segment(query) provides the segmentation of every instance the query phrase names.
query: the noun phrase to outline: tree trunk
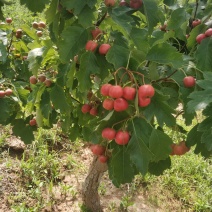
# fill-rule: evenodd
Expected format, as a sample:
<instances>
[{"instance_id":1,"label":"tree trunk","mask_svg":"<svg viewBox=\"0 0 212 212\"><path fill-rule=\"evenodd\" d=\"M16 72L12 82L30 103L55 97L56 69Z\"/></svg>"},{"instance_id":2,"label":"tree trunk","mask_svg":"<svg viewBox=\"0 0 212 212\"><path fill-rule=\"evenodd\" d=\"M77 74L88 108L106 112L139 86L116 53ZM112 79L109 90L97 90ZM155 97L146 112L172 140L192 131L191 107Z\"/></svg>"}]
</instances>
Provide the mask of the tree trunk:
<instances>
[{"instance_id":1,"label":"tree trunk","mask_svg":"<svg viewBox=\"0 0 212 212\"><path fill-rule=\"evenodd\" d=\"M83 184L82 191L82 196L83 204L89 211L96 212L102 212L102 208L100 202L100 198L98 193L98 189L100 182L100 180L106 170L108 169L107 164L108 163L103 163L99 162L97 155L96 157L95 155L92 163L89 169L88 174Z\"/></svg>"}]
</instances>

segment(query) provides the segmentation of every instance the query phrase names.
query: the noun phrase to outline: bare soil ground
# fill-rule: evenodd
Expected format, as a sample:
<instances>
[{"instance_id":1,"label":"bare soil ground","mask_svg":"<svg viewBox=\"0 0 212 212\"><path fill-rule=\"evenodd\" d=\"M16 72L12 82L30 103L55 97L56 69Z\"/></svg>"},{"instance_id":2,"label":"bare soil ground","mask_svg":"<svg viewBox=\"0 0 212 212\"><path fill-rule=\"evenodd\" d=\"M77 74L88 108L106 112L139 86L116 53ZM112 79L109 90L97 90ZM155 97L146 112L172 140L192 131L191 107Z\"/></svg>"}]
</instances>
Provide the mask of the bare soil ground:
<instances>
[{"instance_id":1,"label":"bare soil ground","mask_svg":"<svg viewBox=\"0 0 212 212\"><path fill-rule=\"evenodd\" d=\"M81 193L80 193L82 184L85 178L90 164L92 160L92 155L89 148L85 147L79 152L78 152L71 156L74 158L75 164L71 169L67 168L67 159L69 155L69 152L61 151L60 155L62 164L61 167L61 182L54 184L50 192L49 188L43 189L42 196L42 201L50 204L45 204L45 207L41 210L44 212L52 211L63 212L80 212L81 198ZM10 143L6 149L0 153L0 202L1 200L0 208L0 212L18 211L15 209L11 209L12 205L17 205L24 202L31 210L38 200L32 198L27 195L27 189L25 185L24 179L21 178L20 161L24 146L17 141L14 144L14 139L10 139ZM101 182L99 191L104 212L117 211L142 212L140 211L149 212L163 211L149 204L140 190L136 191L136 189L132 192L128 191L130 190L129 185L126 185L121 188L115 188L108 178L107 172L105 174ZM127 210L121 206L128 204ZM40 211L35 208L32 211ZM130 200L127 194L130 194ZM124 202L124 197L126 197Z\"/></svg>"}]
</instances>

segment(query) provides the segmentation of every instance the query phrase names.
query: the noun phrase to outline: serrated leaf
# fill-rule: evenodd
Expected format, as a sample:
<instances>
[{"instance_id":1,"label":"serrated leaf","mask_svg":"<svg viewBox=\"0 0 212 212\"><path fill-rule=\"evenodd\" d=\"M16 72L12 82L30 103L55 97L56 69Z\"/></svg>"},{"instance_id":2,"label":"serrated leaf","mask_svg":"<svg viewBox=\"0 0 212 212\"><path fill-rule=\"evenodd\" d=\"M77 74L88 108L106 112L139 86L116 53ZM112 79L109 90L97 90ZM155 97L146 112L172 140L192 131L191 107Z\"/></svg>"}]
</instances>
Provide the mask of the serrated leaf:
<instances>
[{"instance_id":1,"label":"serrated leaf","mask_svg":"<svg viewBox=\"0 0 212 212\"><path fill-rule=\"evenodd\" d=\"M212 136L211 129L206 131L202 134L201 141L204 145L205 143L206 149L210 152L212 152Z\"/></svg>"},{"instance_id":2,"label":"serrated leaf","mask_svg":"<svg viewBox=\"0 0 212 212\"><path fill-rule=\"evenodd\" d=\"M127 152L130 154L130 157L132 161L135 165L138 171L144 175L147 173L149 164L153 157L153 155L148 146L149 146L149 140L152 130L152 126L147 123L145 119L141 118L134 118L129 124L129 130L131 133L131 138L129 143Z\"/></svg>"},{"instance_id":3,"label":"serrated leaf","mask_svg":"<svg viewBox=\"0 0 212 212\"><path fill-rule=\"evenodd\" d=\"M180 68L183 64L184 63L183 61L182 54L178 52L176 48L167 43L159 43L161 44L154 45L150 50L148 53L146 58L147 60L156 62L160 64L165 64L173 66L175 68Z\"/></svg>"},{"instance_id":4,"label":"serrated leaf","mask_svg":"<svg viewBox=\"0 0 212 212\"><path fill-rule=\"evenodd\" d=\"M88 36L87 32L84 28L77 26L68 26L62 33L61 37L62 37L59 43L60 49L59 48L59 53L61 61L65 62L69 62L74 56L78 54L79 51L85 47L87 40Z\"/></svg>"},{"instance_id":5,"label":"serrated leaf","mask_svg":"<svg viewBox=\"0 0 212 212\"><path fill-rule=\"evenodd\" d=\"M154 27L161 21L165 22L164 21L164 17L161 11L159 10L158 3L156 0L143 0L144 11L145 13L148 25L148 29L149 33L151 33Z\"/></svg>"},{"instance_id":6,"label":"serrated leaf","mask_svg":"<svg viewBox=\"0 0 212 212\"><path fill-rule=\"evenodd\" d=\"M20 137L22 141L26 144L30 144L34 140L34 136L33 131L35 128L25 123L25 121L21 119L18 119L13 122L13 126L12 130L14 135Z\"/></svg>"},{"instance_id":7,"label":"serrated leaf","mask_svg":"<svg viewBox=\"0 0 212 212\"><path fill-rule=\"evenodd\" d=\"M94 18L94 13L93 15L94 10L90 8L90 7L86 5L83 9L79 15L78 19L79 25L80 23L83 27L87 28L85 27L88 27L92 25L92 22Z\"/></svg>"},{"instance_id":8,"label":"serrated leaf","mask_svg":"<svg viewBox=\"0 0 212 212\"><path fill-rule=\"evenodd\" d=\"M55 18L55 16L58 11L58 0L52 0L50 5L46 11L45 14L46 19L49 24L52 23Z\"/></svg>"},{"instance_id":9,"label":"serrated leaf","mask_svg":"<svg viewBox=\"0 0 212 212\"><path fill-rule=\"evenodd\" d=\"M198 124L194 126L188 133L186 141L186 145L189 147L193 146L199 142L201 140L202 132L200 132L197 130L199 125L200 124Z\"/></svg>"},{"instance_id":10,"label":"serrated leaf","mask_svg":"<svg viewBox=\"0 0 212 212\"><path fill-rule=\"evenodd\" d=\"M76 73L79 82L80 82L78 87L80 92L85 92L90 89L92 84L90 76L92 75L90 74L96 74L100 72L99 65L98 67L97 59L94 53L90 51L87 51L89 52L85 52L81 57L80 64L80 70Z\"/></svg>"},{"instance_id":11,"label":"serrated leaf","mask_svg":"<svg viewBox=\"0 0 212 212\"><path fill-rule=\"evenodd\" d=\"M87 1L85 0L70 0L72 1L68 0L61 0L61 4L65 7L70 10L73 10L75 15L78 15L83 9L87 3Z\"/></svg>"},{"instance_id":12,"label":"serrated leaf","mask_svg":"<svg viewBox=\"0 0 212 212\"><path fill-rule=\"evenodd\" d=\"M26 7L33 12L41 12L45 9L45 5L49 3L51 1L49 0L38 0L34 1L24 0L20 0L20 2L23 6L23 4L27 6Z\"/></svg>"},{"instance_id":13,"label":"serrated leaf","mask_svg":"<svg viewBox=\"0 0 212 212\"><path fill-rule=\"evenodd\" d=\"M40 106L41 112L44 118L48 119L49 118L49 114L50 114L52 110L50 100L50 96L48 91L46 90L45 90L42 95L41 97Z\"/></svg>"},{"instance_id":14,"label":"serrated leaf","mask_svg":"<svg viewBox=\"0 0 212 212\"><path fill-rule=\"evenodd\" d=\"M149 173L150 173L157 176L162 175L165 170L171 168L171 161L170 157L166 158L165 160L161 160L157 162L150 162L149 167L149 171L148 169Z\"/></svg>"},{"instance_id":15,"label":"serrated leaf","mask_svg":"<svg viewBox=\"0 0 212 212\"><path fill-rule=\"evenodd\" d=\"M64 90L63 88L56 84L55 83L54 87L52 87L50 92L50 96L52 103L55 108L55 109L59 109L61 113L67 113L70 109L69 105L68 105Z\"/></svg>"},{"instance_id":16,"label":"serrated leaf","mask_svg":"<svg viewBox=\"0 0 212 212\"><path fill-rule=\"evenodd\" d=\"M110 49L106 56L106 58L108 62L113 64L116 70L117 69L121 67L125 67L127 66L128 58L130 53L129 49L124 48L124 47L117 45L113 45Z\"/></svg>"},{"instance_id":17,"label":"serrated leaf","mask_svg":"<svg viewBox=\"0 0 212 212\"><path fill-rule=\"evenodd\" d=\"M203 72L211 72L212 70L212 39L210 37L203 39L199 46L198 47L196 52L195 57L197 61L197 65L196 63L197 68L201 70Z\"/></svg>"},{"instance_id":18,"label":"serrated leaf","mask_svg":"<svg viewBox=\"0 0 212 212\"><path fill-rule=\"evenodd\" d=\"M171 151L171 147L170 147L173 142L172 141L170 137L163 132L159 130L155 129L153 129L153 130L150 137L149 144L149 148L150 150L154 155L152 160L156 162L160 161L161 160L165 160L169 155Z\"/></svg>"},{"instance_id":19,"label":"serrated leaf","mask_svg":"<svg viewBox=\"0 0 212 212\"><path fill-rule=\"evenodd\" d=\"M108 166L109 176L110 178L117 187L121 185L120 184L128 183L132 182L132 180L134 177L134 170L131 164L130 157L130 156L126 151L126 147L121 147L121 146L114 149L113 148L111 160L109 162Z\"/></svg>"}]
</instances>

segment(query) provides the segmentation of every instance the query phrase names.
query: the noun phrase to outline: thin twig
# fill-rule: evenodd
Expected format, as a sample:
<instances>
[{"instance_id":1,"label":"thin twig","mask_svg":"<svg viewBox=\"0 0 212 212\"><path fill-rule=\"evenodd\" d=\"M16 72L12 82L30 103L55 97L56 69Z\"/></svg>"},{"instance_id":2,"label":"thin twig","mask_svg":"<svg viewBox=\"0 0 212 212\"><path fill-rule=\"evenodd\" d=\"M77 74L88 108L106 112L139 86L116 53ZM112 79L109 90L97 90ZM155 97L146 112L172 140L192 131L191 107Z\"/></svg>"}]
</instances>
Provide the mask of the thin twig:
<instances>
[{"instance_id":1,"label":"thin twig","mask_svg":"<svg viewBox=\"0 0 212 212\"><path fill-rule=\"evenodd\" d=\"M98 20L95 25L97 27L101 26L100 25L107 15L107 11L101 18L101 19Z\"/></svg>"},{"instance_id":2,"label":"thin twig","mask_svg":"<svg viewBox=\"0 0 212 212\"><path fill-rule=\"evenodd\" d=\"M176 73L178 70L176 70L173 72L168 76L164 78L159 79L153 82L165 81L166 80Z\"/></svg>"}]
</instances>

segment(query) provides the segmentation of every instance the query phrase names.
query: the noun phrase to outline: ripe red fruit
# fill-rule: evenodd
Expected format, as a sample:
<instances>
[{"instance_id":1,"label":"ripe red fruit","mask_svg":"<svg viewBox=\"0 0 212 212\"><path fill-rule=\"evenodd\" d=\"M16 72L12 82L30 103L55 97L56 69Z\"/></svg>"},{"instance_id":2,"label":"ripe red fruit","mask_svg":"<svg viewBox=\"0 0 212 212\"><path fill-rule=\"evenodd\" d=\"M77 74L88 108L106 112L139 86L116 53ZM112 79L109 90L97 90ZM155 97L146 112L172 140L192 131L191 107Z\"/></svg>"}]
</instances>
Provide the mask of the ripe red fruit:
<instances>
[{"instance_id":1,"label":"ripe red fruit","mask_svg":"<svg viewBox=\"0 0 212 212\"><path fill-rule=\"evenodd\" d=\"M205 34L199 34L196 38L197 43L199 43L200 44L203 39L207 37L206 36Z\"/></svg>"},{"instance_id":2,"label":"ripe red fruit","mask_svg":"<svg viewBox=\"0 0 212 212\"><path fill-rule=\"evenodd\" d=\"M40 82L44 82L46 80L46 76L44 75L40 75L39 74L38 79Z\"/></svg>"},{"instance_id":3,"label":"ripe red fruit","mask_svg":"<svg viewBox=\"0 0 212 212\"><path fill-rule=\"evenodd\" d=\"M116 134L115 138L115 142L120 145L126 145L129 141L130 140L130 136L128 132L126 131L118 131Z\"/></svg>"},{"instance_id":4,"label":"ripe red fruit","mask_svg":"<svg viewBox=\"0 0 212 212\"><path fill-rule=\"evenodd\" d=\"M193 28L194 27L200 24L201 24L201 20L199 19L194 20L192 23Z\"/></svg>"},{"instance_id":5,"label":"ripe red fruit","mask_svg":"<svg viewBox=\"0 0 212 212\"><path fill-rule=\"evenodd\" d=\"M210 29L206 30L205 35L208 37L212 36L212 28L208 28Z\"/></svg>"},{"instance_id":6,"label":"ripe red fruit","mask_svg":"<svg viewBox=\"0 0 212 212\"><path fill-rule=\"evenodd\" d=\"M35 118L34 118L30 120L29 123L30 126L35 126L37 123Z\"/></svg>"},{"instance_id":7,"label":"ripe red fruit","mask_svg":"<svg viewBox=\"0 0 212 212\"><path fill-rule=\"evenodd\" d=\"M142 0L130 0L130 7L134 9L139 9L142 5Z\"/></svg>"},{"instance_id":8,"label":"ripe red fruit","mask_svg":"<svg viewBox=\"0 0 212 212\"><path fill-rule=\"evenodd\" d=\"M175 144L173 148L173 155L183 155L190 150L187 146L186 147L185 141L181 141L179 144Z\"/></svg>"},{"instance_id":9,"label":"ripe red fruit","mask_svg":"<svg viewBox=\"0 0 212 212\"><path fill-rule=\"evenodd\" d=\"M35 76L31 76L30 79L29 79L31 84L36 84L37 82L37 78Z\"/></svg>"},{"instance_id":10,"label":"ripe red fruit","mask_svg":"<svg viewBox=\"0 0 212 212\"><path fill-rule=\"evenodd\" d=\"M111 86L109 90L109 96L113 98L119 98L123 96L123 88L121 86L117 85L115 86Z\"/></svg>"},{"instance_id":11,"label":"ripe red fruit","mask_svg":"<svg viewBox=\"0 0 212 212\"><path fill-rule=\"evenodd\" d=\"M102 137L108 139L109 140L113 140L115 138L116 132L114 129L110 128L106 128L104 129L103 129L102 133Z\"/></svg>"},{"instance_id":12,"label":"ripe red fruit","mask_svg":"<svg viewBox=\"0 0 212 212\"><path fill-rule=\"evenodd\" d=\"M93 153L93 154L98 155L103 155L105 151L105 147L102 146L98 144L94 145L92 145L91 150Z\"/></svg>"},{"instance_id":13,"label":"ripe red fruit","mask_svg":"<svg viewBox=\"0 0 212 212\"><path fill-rule=\"evenodd\" d=\"M43 33L42 31L37 31L36 34L38 37L42 37Z\"/></svg>"},{"instance_id":14,"label":"ripe red fruit","mask_svg":"<svg viewBox=\"0 0 212 212\"><path fill-rule=\"evenodd\" d=\"M166 31L167 23L165 21L164 23L161 27L160 25L160 30L162 31Z\"/></svg>"},{"instance_id":15,"label":"ripe red fruit","mask_svg":"<svg viewBox=\"0 0 212 212\"><path fill-rule=\"evenodd\" d=\"M138 103L140 107L144 107L148 106L151 102L151 98L140 98L139 96L138 101Z\"/></svg>"},{"instance_id":16,"label":"ripe red fruit","mask_svg":"<svg viewBox=\"0 0 212 212\"><path fill-rule=\"evenodd\" d=\"M94 40L98 38L99 38L99 37L102 33L102 32L99 28L95 28L95 29L91 31L92 36Z\"/></svg>"},{"instance_id":17,"label":"ripe red fruit","mask_svg":"<svg viewBox=\"0 0 212 212\"><path fill-rule=\"evenodd\" d=\"M183 79L184 86L190 88L188 87L192 87L195 86L196 82L194 77L192 76L188 76Z\"/></svg>"},{"instance_id":18,"label":"ripe red fruit","mask_svg":"<svg viewBox=\"0 0 212 212\"><path fill-rule=\"evenodd\" d=\"M118 112L126 110L128 107L128 102L123 98L118 98L114 100L114 110Z\"/></svg>"},{"instance_id":19,"label":"ripe red fruit","mask_svg":"<svg viewBox=\"0 0 212 212\"><path fill-rule=\"evenodd\" d=\"M84 104L81 109L82 113L86 113L90 112L91 108L92 107L88 104Z\"/></svg>"},{"instance_id":20,"label":"ripe red fruit","mask_svg":"<svg viewBox=\"0 0 212 212\"><path fill-rule=\"evenodd\" d=\"M133 100L135 97L136 93L136 89L132 87L127 87L129 86L123 88L123 97L127 100Z\"/></svg>"},{"instance_id":21,"label":"ripe red fruit","mask_svg":"<svg viewBox=\"0 0 212 212\"><path fill-rule=\"evenodd\" d=\"M99 53L102 55L106 55L109 50L111 47L109 44L103 44L101 45L100 45L99 49Z\"/></svg>"},{"instance_id":22,"label":"ripe red fruit","mask_svg":"<svg viewBox=\"0 0 212 212\"><path fill-rule=\"evenodd\" d=\"M103 108L107 110L113 110L114 108L114 100L112 99L105 99L103 102Z\"/></svg>"},{"instance_id":23,"label":"ripe red fruit","mask_svg":"<svg viewBox=\"0 0 212 212\"><path fill-rule=\"evenodd\" d=\"M104 0L105 5L109 7L116 5L115 4L115 0Z\"/></svg>"},{"instance_id":24,"label":"ripe red fruit","mask_svg":"<svg viewBox=\"0 0 212 212\"><path fill-rule=\"evenodd\" d=\"M85 48L86 50L94 52L98 45L95 41L89 40L86 44Z\"/></svg>"},{"instance_id":25,"label":"ripe red fruit","mask_svg":"<svg viewBox=\"0 0 212 212\"><path fill-rule=\"evenodd\" d=\"M110 84L106 84L102 85L100 92L103 96L109 96L109 90L112 85Z\"/></svg>"},{"instance_id":26,"label":"ripe red fruit","mask_svg":"<svg viewBox=\"0 0 212 212\"><path fill-rule=\"evenodd\" d=\"M129 5L125 0L121 0L119 4L119 6L129 6Z\"/></svg>"},{"instance_id":27,"label":"ripe red fruit","mask_svg":"<svg viewBox=\"0 0 212 212\"><path fill-rule=\"evenodd\" d=\"M6 97L5 96L6 94L4 93L6 92L1 90L0 93L0 98Z\"/></svg>"},{"instance_id":28,"label":"ripe red fruit","mask_svg":"<svg viewBox=\"0 0 212 212\"><path fill-rule=\"evenodd\" d=\"M174 144L171 144L171 151L170 155L174 155L174 149L176 145L177 144L172 143Z\"/></svg>"},{"instance_id":29,"label":"ripe red fruit","mask_svg":"<svg viewBox=\"0 0 212 212\"><path fill-rule=\"evenodd\" d=\"M33 22L32 25L33 28L36 29L40 26L39 25L37 22Z\"/></svg>"},{"instance_id":30,"label":"ripe red fruit","mask_svg":"<svg viewBox=\"0 0 212 212\"><path fill-rule=\"evenodd\" d=\"M15 37L20 39L21 38L23 33L22 29L17 29L16 32L15 36L17 36Z\"/></svg>"},{"instance_id":31,"label":"ripe red fruit","mask_svg":"<svg viewBox=\"0 0 212 212\"><path fill-rule=\"evenodd\" d=\"M189 151L191 149L187 147L185 141L181 141L179 145L183 147L181 148L183 148L185 153Z\"/></svg>"},{"instance_id":32,"label":"ripe red fruit","mask_svg":"<svg viewBox=\"0 0 212 212\"><path fill-rule=\"evenodd\" d=\"M41 28L45 28L46 26L45 22L42 22L42 21L38 23L38 26Z\"/></svg>"},{"instance_id":33,"label":"ripe red fruit","mask_svg":"<svg viewBox=\"0 0 212 212\"><path fill-rule=\"evenodd\" d=\"M154 87L152 85L148 84L144 85L143 85L139 87L138 94L140 98L150 98L154 96L155 92Z\"/></svg>"},{"instance_id":34,"label":"ripe red fruit","mask_svg":"<svg viewBox=\"0 0 212 212\"><path fill-rule=\"evenodd\" d=\"M6 18L6 23L10 24L11 22L12 24L12 18Z\"/></svg>"},{"instance_id":35,"label":"ripe red fruit","mask_svg":"<svg viewBox=\"0 0 212 212\"><path fill-rule=\"evenodd\" d=\"M50 87L52 83L53 82L49 79L46 79L44 82L44 83L46 87Z\"/></svg>"},{"instance_id":36,"label":"ripe red fruit","mask_svg":"<svg viewBox=\"0 0 212 212\"><path fill-rule=\"evenodd\" d=\"M90 112L89 110L90 114L90 115L97 116L98 112L97 108L91 108Z\"/></svg>"},{"instance_id":37,"label":"ripe red fruit","mask_svg":"<svg viewBox=\"0 0 212 212\"><path fill-rule=\"evenodd\" d=\"M100 155L98 158L98 160L102 163L106 163L108 161L108 157L104 155Z\"/></svg>"},{"instance_id":38,"label":"ripe red fruit","mask_svg":"<svg viewBox=\"0 0 212 212\"><path fill-rule=\"evenodd\" d=\"M8 89L5 90L5 95L7 96L11 96L13 92L13 90L8 88Z\"/></svg>"}]
</instances>

